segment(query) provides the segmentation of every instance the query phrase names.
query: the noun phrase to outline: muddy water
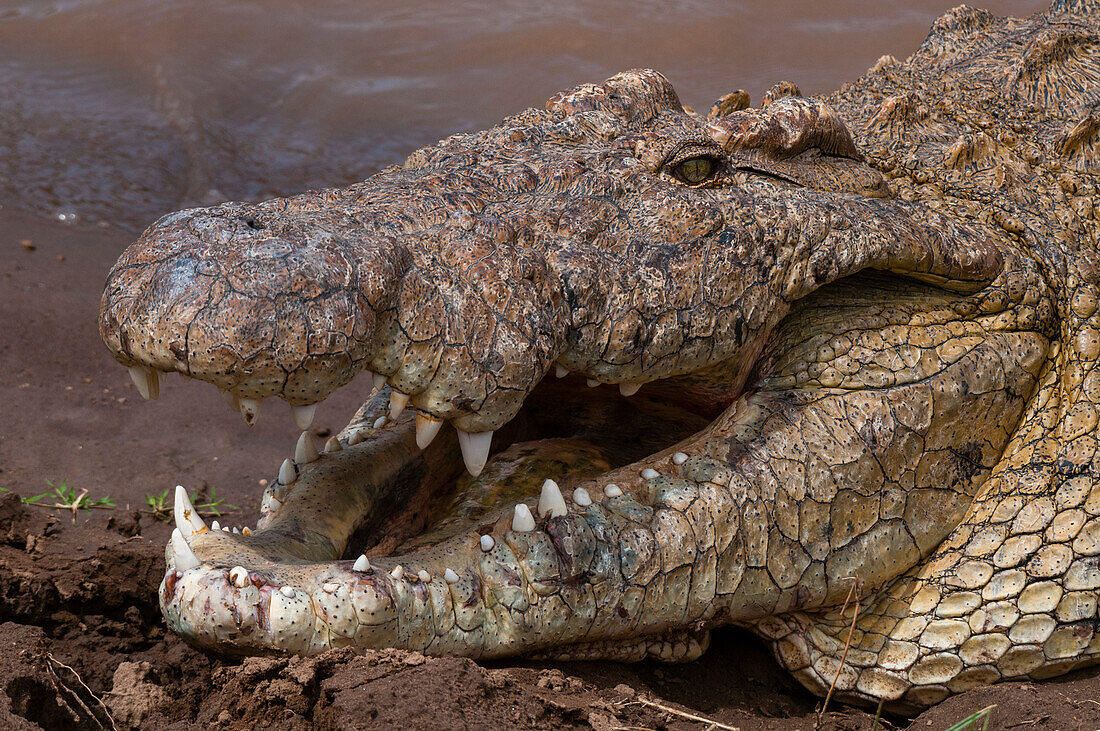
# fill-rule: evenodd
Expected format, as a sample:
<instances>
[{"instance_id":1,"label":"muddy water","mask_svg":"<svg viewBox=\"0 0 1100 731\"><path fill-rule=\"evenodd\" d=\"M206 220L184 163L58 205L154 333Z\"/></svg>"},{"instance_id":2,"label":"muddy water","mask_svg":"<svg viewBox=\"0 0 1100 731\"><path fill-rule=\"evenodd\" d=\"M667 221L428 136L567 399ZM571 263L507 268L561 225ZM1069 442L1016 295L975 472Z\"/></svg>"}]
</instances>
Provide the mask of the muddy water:
<instances>
[{"instance_id":1,"label":"muddy water","mask_svg":"<svg viewBox=\"0 0 1100 731\"><path fill-rule=\"evenodd\" d=\"M685 103L704 108L724 92L745 87L756 101L773 82L788 78L808 93L823 92L858 76L884 52L904 57L918 46L933 19L956 0L603 0L497 0L251 0L0 0L0 206L85 225L107 222L137 230L168 209L229 198L250 199L357 180L452 132L482 128L526 106L539 105L555 91L634 67L656 67L672 79ZM1003 0L990 8L1001 14L1027 14L1043 0Z\"/></svg>"}]
</instances>

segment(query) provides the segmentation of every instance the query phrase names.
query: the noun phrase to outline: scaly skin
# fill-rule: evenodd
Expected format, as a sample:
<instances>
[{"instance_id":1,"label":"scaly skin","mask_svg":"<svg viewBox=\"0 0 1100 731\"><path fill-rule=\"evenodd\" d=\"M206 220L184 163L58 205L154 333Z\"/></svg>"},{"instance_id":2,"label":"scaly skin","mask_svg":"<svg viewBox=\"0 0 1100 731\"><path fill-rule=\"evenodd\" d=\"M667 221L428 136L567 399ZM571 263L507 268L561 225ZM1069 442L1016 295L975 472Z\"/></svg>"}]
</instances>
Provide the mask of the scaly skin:
<instances>
[{"instance_id":1,"label":"scaly skin","mask_svg":"<svg viewBox=\"0 0 1100 731\"><path fill-rule=\"evenodd\" d=\"M960 7L937 21L923 47L903 64L885 56L865 77L822 100L803 99L789 82L776 86L756 109L742 91L720 99L706 119L682 107L668 81L653 71L634 71L568 91L481 134L456 135L357 185L256 204L230 204L167 215L126 251L107 279L99 327L114 356L138 375L176 371L219 385L252 417L253 399L279 396L294 405L313 404L367 369L388 381L318 459L304 446L265 495L260 529L248 536L205 529L181 502L160 601L169 625L194 645L226 654L395 645L436 654L687 660L706 650L708 628L728 623L750 627L772 642L778 660L814 691L912 709L998 679L1050 677L1100 658L1100 465L1096 442L1100 344L1094 203L1100 120L1089 91L1100 81L1100 21L1093 3L1057 1L1048 12L1017 20ZM494 431L495 456L480 478L459 478L463 459L477 473L476 435ZM620 384L631 399L545 377L559 367L597 384ZM426 423L451 422L423 452L404 395ZM554 486L537 495L543 476L579 489L561 510ZM463 506L440 519L438 505Z\"/></svg>"}]
</instances>

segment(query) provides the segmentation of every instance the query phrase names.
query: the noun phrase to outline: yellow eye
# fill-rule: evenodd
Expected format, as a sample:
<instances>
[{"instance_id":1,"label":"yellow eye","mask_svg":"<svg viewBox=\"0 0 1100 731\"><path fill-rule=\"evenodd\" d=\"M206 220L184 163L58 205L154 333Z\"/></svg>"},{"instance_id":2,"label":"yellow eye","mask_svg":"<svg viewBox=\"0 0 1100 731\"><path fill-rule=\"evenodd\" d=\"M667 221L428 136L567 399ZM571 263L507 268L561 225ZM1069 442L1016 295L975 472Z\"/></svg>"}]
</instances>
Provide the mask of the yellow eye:
<instances>
[{"instance_id":1,"label":"yellow eye","mask_svg":"<svg viewBox=\"0 0 1100 731\"><path fill-rule=\"evenodd\" d=\"M717 160L709 156L699 156L697 157L689 158L677 164L674 169L674 175L681 181L691 185L699 184L707 181L715 174L718 168Z\"/></svg>"}]
</instances>

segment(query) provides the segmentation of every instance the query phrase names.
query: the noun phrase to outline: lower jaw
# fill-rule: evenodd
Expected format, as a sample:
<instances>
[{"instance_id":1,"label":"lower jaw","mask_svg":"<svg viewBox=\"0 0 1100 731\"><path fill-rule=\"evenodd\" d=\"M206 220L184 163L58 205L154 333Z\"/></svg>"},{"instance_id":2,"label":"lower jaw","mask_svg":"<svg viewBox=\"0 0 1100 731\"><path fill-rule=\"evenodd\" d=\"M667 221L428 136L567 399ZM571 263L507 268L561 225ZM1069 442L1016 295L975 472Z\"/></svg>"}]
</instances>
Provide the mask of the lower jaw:
<instances>
[{"instance_id":1,"label":"lower jaw","mask_svg":"<svg viewBox=\"0 0 1100 731\"><path fill-rule=\"evenodd\" d=\"M589 501L620 504L627 512L641 506L628 495L643 468L669 462L677 444L703 429L725 405L710 392L657 383L628 400L609 389L586 389L579 380L543 383L528 399L518 417L494 436L494 457L477 480L465 473L455 433L444 429L424 452L415 445L414 416L410 413L377 429L367 428L389 409L385 393L365 404L338 437L341 447L299 467L300 473L289 485L273 484L266 493L259 529L247 536L217 531L186 535L190 557L178 545L167 550L169 569L161 588L161 605L170 626L195 645L226 654L253 653L280 649L305 653L340 645L370 645L375 626L361 620L370 605L382 616L398 611L394 596L390 608L352 596L365 581L375 593L418 592L429 599L438 588L455 588L451 581L465 566L507 547L511 557L516 543L552 539L552 514L541 514L536 499L545 480L553 480L565 496L566 512L586 510ZM514 531L517 504L527 505L539 526L530 531ZM485 648L472 641L467 648L446 647L453 654L483 654ZM678 405L659 398L671 392L681 399ZM417 645L382 639L381 645Z\"/></svg>"}]
</instances>

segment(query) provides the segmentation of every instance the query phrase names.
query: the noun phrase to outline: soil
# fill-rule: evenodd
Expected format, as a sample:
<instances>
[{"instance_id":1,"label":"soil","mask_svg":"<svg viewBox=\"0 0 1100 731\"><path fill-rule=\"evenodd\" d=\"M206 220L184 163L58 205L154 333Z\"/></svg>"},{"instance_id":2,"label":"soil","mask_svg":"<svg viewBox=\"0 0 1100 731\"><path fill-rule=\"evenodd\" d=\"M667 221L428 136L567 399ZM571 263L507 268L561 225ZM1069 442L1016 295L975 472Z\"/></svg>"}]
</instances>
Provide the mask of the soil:
<instances>
[{"instance_id":1,"label":"soil","mask_svg":"<svg viewBox=\"0 0 1100 731\"><path fill-rule=\"evenodd\" d=\"M255 524L261 486L293 448L296 432L288 409L266 408L255 428L247 429L210 387L170 377L158 402L144 403L99 340L95 318L105 273L134 234L108 228L86 231L0 212L0 488L0 698L0 728L414 728L775 729L873 729L876 712L831 702L827 709L779 668L761 643L745 631L720 631L703 659L686 665L593 663L477 662L389 650L356 654L339 650L311 658L270 657L225 661L196 652L166 630L155 599L171 527L147 511L145 500L180 483L223 502L223 523ZM910 719L887 714L877 721L880 728L941 729L992 705L990 729L1100 729L1100 668L1040 683L1007 683L965 693ZM114 508L73 513L20 502L50 489L46 481L113 500ZM315 422L319 431L338 428L369 387L351 386L324 403Z\"/></svg>"}]
</instances>

